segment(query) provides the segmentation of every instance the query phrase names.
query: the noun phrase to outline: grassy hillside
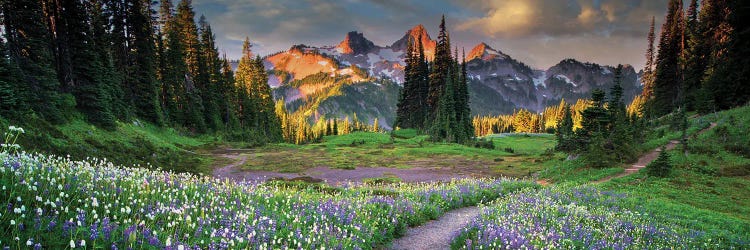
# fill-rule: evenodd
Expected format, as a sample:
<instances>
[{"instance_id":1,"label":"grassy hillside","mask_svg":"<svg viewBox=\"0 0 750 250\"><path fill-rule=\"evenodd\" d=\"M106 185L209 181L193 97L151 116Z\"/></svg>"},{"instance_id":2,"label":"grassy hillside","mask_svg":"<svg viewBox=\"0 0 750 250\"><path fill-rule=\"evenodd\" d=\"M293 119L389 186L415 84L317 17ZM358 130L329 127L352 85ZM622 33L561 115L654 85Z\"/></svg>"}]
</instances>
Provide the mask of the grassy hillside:
<instances>
[{"instance_id":1,"label":"grassy hillside","mask_svg":"<svg viewBox=\"0 0 750 250\"><path fill-rule=\"evenodd\" d=\"M750 106L689 119L687 151L681 145L669 152L673 165L672 173L666 178L650 177L643 171L621 178L617 178L601 184L601 188L626 194L638 200L640 205L645 211L665 213L676 223L709 231L720 241L739 236L750 237L750 190L750 132ZM560 183L583 183L620 173L627 164L600 169L587 168L579 159L572 161L562 161L540 172L541 177ZM680 139L681 132L670 129L668 117L654 122L654 128L648 134L642 150L651 150L672 140ZM711 122L718 123L716 127L701 134L696 132L709 127Z\"/></svg>"},{"instance_id":2,"label":"grassy hillside","mask_svg":"<svg viewBox=\"0 0 750 250\"><path fill-rule=\"evenodd\" d=\"M74 159L85 159L89 157L105 158L117 164L151 166L180 172L201 173L209 173L213 158L200 155L192 151L199 147L204 147L222 140L217 137L205 136L195 137L172 128L165 128L146 123L136 121L131 123L118 123L116 129L111 131L102 129L78 119L62 125L52 125L40 119L30 118L19 124L10 124L6 121L0 119L0 127L3 131L10 125L15 125L24 128L26 133L20 136L17 143L26 151L69 156Z\"/></svg>"}]
</instances>

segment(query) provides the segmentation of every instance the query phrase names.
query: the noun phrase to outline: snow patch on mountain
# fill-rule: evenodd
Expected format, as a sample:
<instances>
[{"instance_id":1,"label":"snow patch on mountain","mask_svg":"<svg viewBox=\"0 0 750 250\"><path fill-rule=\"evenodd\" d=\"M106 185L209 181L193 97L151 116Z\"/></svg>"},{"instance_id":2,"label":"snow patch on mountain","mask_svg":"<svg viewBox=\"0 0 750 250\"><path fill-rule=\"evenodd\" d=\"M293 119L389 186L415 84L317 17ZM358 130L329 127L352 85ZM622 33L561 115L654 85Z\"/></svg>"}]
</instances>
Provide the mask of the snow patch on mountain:
<instances>
[{"instance_id":1,"label":"snow patch on mountain","mask_svg":"<svg viewBox=\"0 0 750 250\"><path fill-rule=\"evenodd\" d=\"M542 87L546 88L545 82L547 78L546 71L542 71L541 74L536 77L533 78L533 82L535 86L537 88L541 86Z\"/></svg>"},{"instance_id":2,"label":"snow patch on mountain","mask_svg":"<svg viewBox=\"0 0 750 250\"><path fill-rule=\"evenodd\" d=\"M578 85L572 81L566 76L564 75L559 74L554 76L557 77L555 78L562 80L571 85L575 87L578 87Z\"/></svg>"}]
</instances>

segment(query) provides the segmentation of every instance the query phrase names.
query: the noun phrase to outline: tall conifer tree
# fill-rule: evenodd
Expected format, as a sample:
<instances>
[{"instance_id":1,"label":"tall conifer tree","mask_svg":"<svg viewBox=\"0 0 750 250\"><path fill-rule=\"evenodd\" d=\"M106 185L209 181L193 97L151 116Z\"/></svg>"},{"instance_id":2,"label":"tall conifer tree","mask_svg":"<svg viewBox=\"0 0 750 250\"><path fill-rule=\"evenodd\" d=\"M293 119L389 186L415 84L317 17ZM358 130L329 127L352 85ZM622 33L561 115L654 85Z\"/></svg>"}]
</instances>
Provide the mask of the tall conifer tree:
<instances>
[{"instance_id":1,"label":"tall conifer tree","mask_svg":"<svg viewBox=\"0 0 750 250\"><path fill-rule=\"evenodd\" d=\"M60 83L57 78L52 63L54 59L50 50L50 37L44 21L43 9L39 0L15 0L13 1L3 1L3 15L9 56L13 64L18 65L19 71L19 83L28 86L28 99L30 107L44 118L53 123L60 123L66 120L63 111L68 112L72 105L60 92Z\"/></svg>"},{"instance_id":2,"label":"tall conifer tree","mask_svg":"<svg viewBox=\"0 0 750 250\"><path fill-rule=\"evenodd\" d=\"M656 62L656 70L654 86L654 91L653 110L656 115L663 115L670 112L679 105L682 82L682 78L680 70L680 57L682 53L682 33L683 35L681 20L682 17L681 0L670 0L667 14L665 18L659 43L659 51Z\"/></svg>"}]
</instances>

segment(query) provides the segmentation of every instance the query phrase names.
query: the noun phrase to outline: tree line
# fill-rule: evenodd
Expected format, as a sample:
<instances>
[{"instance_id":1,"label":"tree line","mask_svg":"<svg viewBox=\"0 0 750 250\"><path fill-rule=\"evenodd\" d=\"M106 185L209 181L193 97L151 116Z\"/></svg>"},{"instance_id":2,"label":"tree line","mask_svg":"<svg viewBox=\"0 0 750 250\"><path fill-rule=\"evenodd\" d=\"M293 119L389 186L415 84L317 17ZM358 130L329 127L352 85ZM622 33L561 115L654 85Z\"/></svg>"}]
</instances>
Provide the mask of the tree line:
<instances>
[{"instance_id":1,"label":"tree line","mask_svg":"<svg viewBox=\"0 0 750 250\"><path fill-rule=\"evenodd\" d=\"M274 103L267 82L268 76L260 58L252 55L250 42L246 39L236 75L225 55L220 55L211 26L202 15L196 24L190 0L181 0L174 9L171 0L162 0L156 11L151 0L3 0L0 7L4 36L0 41L0 116L13 120L21 120L29 115L34 115L56 125L75 119L76 114L82 114L86 121L106 129L115 129L117 121L143 120L159 125L183 128L194 133L223 133L232 138L249 140L278 141L282 139L280 122L274 111Z\"/></svg>"},{"instance_id":2,"label":"tree line","mask_svg":"<svg viewBox=\"0 0 750 250\"><path fill-rule=\"evenodd\" d=\"M670 0L658 43L658 54L654 53L655 34L654 19L652 18L648 41L643 79L644 89L641 98L646 115L657 117L667 114L677 109L707 113L717 110L726 109L746 104L750 99L750 85L746 84L750 70L747 66L750 62L748 55L750 51L750 30L748 16L750 5L749 1L704 0L699 4L697 0L692 0L685 11L681 0Z\"/></svg>"},{"instance_id":3,"label":"tree line","mask_svg":"<svg viewBox=\"0 0 750 250\"><path fill-rule=\"evenodd\" d=\"M615 71L614 86L606 93L598 88L592 91L590 104L580 113L580 128L574 129L573 113L570 106L564 106L562 119L558 121L555 133L557 142L556 150L583 157L589 166L596 167L602 167L617 163L631 162L638 155L638 146L641 142L645 128L645 121L636 114L628 112L628 107L623 103L622 72L622 65L618 65Z\"/></svg>"},{"instance_id":4,"label":"tree line","mask_svg":"<svg viewBox=\"0 0 750 250\"><path fill-rule=\"evenodd\" d=\"M477 116L473 117L474 136L484 136L499 133L554 133L559 123L563 118L566 107L570 108L573 122L573 128L577 129L581 128L582 116L579 114L588 107L592 105L592 101L585 99L579 99L574 103L567 103L563 98L558 105L547 107L540 113L534 113L525 109L516 110L513 114L490 116Z\"/></svg>"},{"instance_id":5,"label":"tree line","mask_svg":"<svg viewBox=\"0 0 750 250\"><path fill-rule=\"evenodd\" d=\"M459 62L456 48L451 56L451 47L449 35L446 28L444 16L441 20L437 44L433 61L428 62L425 55L421 37L410 38L407 44L404 87L397 105L397 116L394 127L405 128L414 128L429 133L431 140L464 143L473 137L474 131L469 104L469 97L467 81L465 54L463 61Z\"/></svg>"}]
</instances>

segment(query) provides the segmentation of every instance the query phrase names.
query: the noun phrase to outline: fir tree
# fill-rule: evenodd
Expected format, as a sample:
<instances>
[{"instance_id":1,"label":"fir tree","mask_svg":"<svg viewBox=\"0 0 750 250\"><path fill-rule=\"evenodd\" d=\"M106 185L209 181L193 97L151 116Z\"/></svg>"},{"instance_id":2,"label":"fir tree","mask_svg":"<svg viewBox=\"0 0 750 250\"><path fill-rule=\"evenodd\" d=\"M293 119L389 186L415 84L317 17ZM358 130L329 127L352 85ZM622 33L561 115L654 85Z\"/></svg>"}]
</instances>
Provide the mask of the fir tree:
<instances>
[{"instance_id":1,"label":"fir tree","mask_svg":"<svg viewBox=\"0 0 750 250\"><path fill-rule=\"evenodd\" d=\"M19 75L18 68L11 60L8 60L6 47L4 39L0 38L0 117L11 118L18 118L25 110L25 98L27 94L23 84L19 84L18 73Z\"/></svg>"},{"instance_id":2,"label":"fir tree","mask_svg":"<svg viewBox=\"0 0 750 250\"><path fill-rule=\"evenodd\" d=\"M125 99L117 69L115 68L114 64L113 49L111 44L110 23L110 11L105 6L105 0L91 0L88 13L91 13L91 26L93 38L93 47L101 62L103 69L101 73L102 81L99 88L105 88L109 96L110 106L111 111L119 120L126 120L130 119L130 111Z\"/></svg>"},{"instance_id":3,"label":"fir tree","mask_svg":"<svg viewBox=\"0 0 750 250\"><path fill-rule=\"evenodd\" d=\"M705 70L708 58L705 39L701 30L702 28L698 20L698 5L697 0L692 0L686 13L687 17L685 27L685 43L684 81L685 107L689 110L695 110L698 97Z\"/></svg>"},{"instance_id":4,"label":"fir tree","mask_svg":"<svg viewBox=\"0 0 750 250\"><path fill-rule=\"evenodd\" d=\"M467 141L469 139L473 136L473 132L474 130L472 122L471 112L469 104L469 96L467 72L466 65L465 52L463 52L462 60L458 76L458 81L456 93L456 103L457 121L462 132L459 136L460 139L459 142Z\"/></svg>"},{"instance_id":5,"label":"fir tree","mask_svg":"<svg viewBox=\"0 0 750 250\"><path fill-rule=\"evenodd\" d=\"M427 104L430 109L430 118L435 120L436 114L439 110L438 106L441 98L447 85L448 76L453 64L453 59L451 58L450 43L446 29L445 22L445 17L443 16L441 20L437 44L435 51L434 59L432 68L429 74L429 90L427 98Z\"/></svg>"},{"instance_id":6,"label":"fir tree","mask_svg":"<svg viewBox=\"0 0 750 250\"><path fill-rule=\"evenodd\" d=\"M575 145L573 139L573 122L572 117L571 110L569 105L565 105L562 119L558 123L556 131L556 137L557 141L556 150L569 153L575 149Z\"/></svg>"},{"instance_id":7,"label":"fir tree","mask_svg":"<svg viewBox=\"0 0 750 250\"><path fill-rule=\"evenodd\" d=\"M68 112L74 102L60 93L60 83L57 78L52 63L54 59L50 50L50 37L48 31L45 27L43 11L40 1L34 0L19 0L15 1L3 1L3 13L9 58L12 60L12 64L17 65L19 69L19 83L28 87L28 102L31 108L47 120L54 123L60 123L66 120L64 112Z\"/></svg>"},{"instance_id":8,"label":"fir tree","mask_svg":"<svg viewBox=\"0 0 750 250\"><path fill-rule=\"evenodd\" d=\"M414 41L410 39L407 42L407 48L405 60L406 64L404 72L405 74L405 79L397 107L397 114L395 127L408 128L414 128L421 129L424 124L424 101L420 94L423 78L421 68L423 63L421 57L422 51L418 51Z\"/></svg>"},{"instance_id":9,"label":"fir tree","mask_svg":"<svg viewBox=\"0 0 750 250\"><path fill-rule=\"evenodd\" d=\"M197 27L194 20L195 16L191 4L191 0L181 0L178 5L174 18L175 28L179 34L181 53L182 59L184 62L184 74L181 75L184 79L185 96L182 98L184 107L184 122L182 124L199 132L205 132L207 128L205 121L203 100L202 95L205 85L205 81L201 72L202 71L200 57L200 43L198 37Z\"/></svg>"},{"instance_id":10,"label":"fir tree","mask_svg":"<svg viewBox=\"0 0 750 250\"><path fill-rule=\"evenodd\" d=\"M642 94L644 98L649 99L653 97L654 81L655 74L654 69L654 51L655 29L655 17L652 16L650 27L648 35L648 45L646 55L646 62L642 79L644 85L643 89Z\"/></svg>"},{"instance_id":11,"label":"fir tree","mask_svg":"<svg viewBox=\"0 0 750 250\"><path fill-rule=\"evenodd\" d=\"M662 147L657 159L650 163L646 166L646 170L649 175L657 177L666 177L670 174L672 167L671 159L670 158L665 147Z\"/></svg>"},{"instance_id":12,"label":"fir tree","mask_svg":"<svg viewBox=\"0 0 750 250\"><path fill-rule=\"evenodd\" d=\"M128 44L132 46L129 65L132 65L132 72L139 72L129 77L131 97L130 98L136 113L141 118L159 125L163 123L163 115L161 107L159 103L159 84L156 78L156 69L157 63L155 63L156 53L154 38L153 24L151 18L152 9L150 0L136 0L131 3L128 13L128 29L130 33L132 42Z\"/></svg>"},{"instance_id":13,"label":"fir tree","mask_svg":"<svg viewBox=\"0 0 750 250\"><path fill-rule=\"evenodd\" d=\"M94 44L90 25L90 19L83 5L77 1L63 1L60 21L63 21L57 25L64 26L67 33L59 33L65 44L60 47L65 47L69 52L63 55L70 58L58 60L70 64L62 67L70 70L70 75L65 77L71 81L71 88L75 97L78 108L85 115L87 120L93 124L111 129L115 127L115 118L111 111L111 101L107 83L104 74L103 62L94 49Z\"/></svg>"},{"instance_id":14,"label":"fir tree","mask_svg":"<svg viewBox=\"0 0 750 250\"><path fill-rule=\"evenodd\" d=\"M682 11L681 0L670 0L667 14L665 18L659 43L659 50L656 62L656 72L654 82L654 91L653 110L656 115L663 115L669 113L679 104L682 85L680 67L680 57L682 53L682 36L683 32L681 23Z\"/></svg>"},{"instance_id":15,"label":"fir tree","mask_svg":"<svg viewBox=\"0 0 750 250\"><path fill-rule=\"evenodd\" d=\"M223 88L223 78L221 72L221 66L218 50L215 43L215 38L211 27L202 15L199 20L199 26L201 54L201 60L204 72L201 73L207 82L202 92L203 96L203 101L205 108L205 119L208 126L211 130L216 130L222 126L221 112L220 110L221 102L226 102L226 94L229 90Z\"/></svg>"},{"instance_id":16,"label":"fir tree","mask_svg":"<svg viewBox=\"0 0 750 250\"><path fill-rule=\"evenodd\" d=\"M750 87L746 83L750 73L750 62L748 56L750 49L748 49L750 29L747 24L750 20L747 13L750 7L746 1L705 0L701 12L701 19L704 29L706 41L710 41L708 49L710 57L708 63L704 82L705 90L710 91L717 108L724 109L746 104L750 99Z\"/></svg>"}]
</instances>

